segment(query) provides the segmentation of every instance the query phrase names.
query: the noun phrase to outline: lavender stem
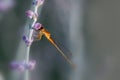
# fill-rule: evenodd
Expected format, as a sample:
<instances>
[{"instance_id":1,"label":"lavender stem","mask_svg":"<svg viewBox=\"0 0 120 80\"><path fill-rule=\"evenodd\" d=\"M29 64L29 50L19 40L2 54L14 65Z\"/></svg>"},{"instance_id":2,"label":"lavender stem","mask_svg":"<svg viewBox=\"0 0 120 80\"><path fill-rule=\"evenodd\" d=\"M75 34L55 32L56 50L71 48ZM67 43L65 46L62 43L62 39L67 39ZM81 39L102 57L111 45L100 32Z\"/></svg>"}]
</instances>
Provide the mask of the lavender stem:
<instances>
[{"instance_id":1,"label":"lavender stem","mask_svg":"<svg viewBox=\"0 0 120 80\"><path fill-rule=\"evenodd\" d=\"M28 34L28 41L32 41L32 34L33 34L33 29L32 29L34 26L37 20L37 17L32 17L36 19L33 19L32 25L31 25L31 29L29 29L29 34ZM26 63L29 63L29 54L30 54L30 48L32 43L29 46L27 46L27 50L26 50L26 60L25 61ZM37 14L38 8L39 6L38 5L41 5L39 4L40 3L40 0L38 0L39 2L37 5L36 4L34 10L33 10L34 14ZM29 80L29 70L27 70L25 71L25 80ZM41 1L42 1L42 0Z\"/></svg>"}]
</instances>

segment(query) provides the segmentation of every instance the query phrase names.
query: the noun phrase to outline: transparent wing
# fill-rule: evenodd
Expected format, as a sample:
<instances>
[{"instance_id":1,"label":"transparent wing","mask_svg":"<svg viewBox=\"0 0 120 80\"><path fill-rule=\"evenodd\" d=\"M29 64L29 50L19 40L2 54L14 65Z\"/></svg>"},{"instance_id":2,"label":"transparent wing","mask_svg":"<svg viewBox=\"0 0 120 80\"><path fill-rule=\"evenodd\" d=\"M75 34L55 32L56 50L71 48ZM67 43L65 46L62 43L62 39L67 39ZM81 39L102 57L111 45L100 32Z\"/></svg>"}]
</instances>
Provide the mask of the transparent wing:
<instances>
[{"instance_id":1,"label":"transparent wing","mask_svg":"<svg viewBox=\"0 0 120 80\"><path fill-rule=\"evenodd\" d=\"M36 41L41 40L41 39L43 35L44 34L40 31L34 30L32 36L33 40Z\"/></svg>"},{"instance_id":2,"label":"transparent wing","mask_svg":"<svg viewBox=\"0 0 120 80\"><path fill-rule=\"evenodd\" d=\"M50 44L51 42L54 46L65 59L68 63L74 67L75 66L72 62L65 54L63 50L64 50L66 49L61 49L59 45L58 47L58 43L52 38L50 33L45 29L40 30L42 31L44 35L48 40L49 42L50 40Z\"/></svg>"}]
</instances>

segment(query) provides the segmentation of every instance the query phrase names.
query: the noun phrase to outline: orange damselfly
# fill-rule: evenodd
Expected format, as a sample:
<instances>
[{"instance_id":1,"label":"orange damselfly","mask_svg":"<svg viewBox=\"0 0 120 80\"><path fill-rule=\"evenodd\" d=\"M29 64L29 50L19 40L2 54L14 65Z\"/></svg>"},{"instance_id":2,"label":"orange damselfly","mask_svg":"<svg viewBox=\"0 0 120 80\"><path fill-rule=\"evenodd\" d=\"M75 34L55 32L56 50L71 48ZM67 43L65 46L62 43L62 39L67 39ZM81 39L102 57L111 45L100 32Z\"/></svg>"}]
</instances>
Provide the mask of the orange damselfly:
<instances>
[{"instance_id":1,"label":"orange damselfly","mask_svg":"<svg viewBox=\"0 0 120 80\"><path fill-rule=\"evenodd\" d=\"M50 43L54 46L65 59L68 63L74 67L75 66L69 58L68 60L68 58L64 53L58 46L55 41L51 36L51 33L43 27L44 26L40 24L38 25L37 23L37 28L32 28L36 31L34 32L37 32L37 36L36 34L35 37L37 40L41 40L42 36L45 36ZM34 37L34 34L33 35Z\"/></svg>"}]
</instances>

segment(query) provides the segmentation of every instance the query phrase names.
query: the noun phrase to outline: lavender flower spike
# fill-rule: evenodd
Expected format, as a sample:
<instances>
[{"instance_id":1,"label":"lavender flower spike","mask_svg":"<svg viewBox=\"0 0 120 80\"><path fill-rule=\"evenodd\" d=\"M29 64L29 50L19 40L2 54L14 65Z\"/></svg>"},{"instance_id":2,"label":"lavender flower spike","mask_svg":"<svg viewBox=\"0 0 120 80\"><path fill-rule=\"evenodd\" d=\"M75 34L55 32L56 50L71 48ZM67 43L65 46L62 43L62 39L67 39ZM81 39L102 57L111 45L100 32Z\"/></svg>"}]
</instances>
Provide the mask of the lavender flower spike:
<instances>
[{"instance_id":1,"label":"lavender flower spike","mask_svg":"<svg viewBox=\"0 0 120 80\"><path fill-rule=\"evenodd\" d=\"M30 10L29 10L27 11L26 12L26 16L30 18L31 20L33 18L34 14L34 12Z\"/></svg>"},{"instance_id":2,"label":"lavender flower spike","mask_svg":"<svg viewBox=\"0 0 120 80\"><path fill-rule=\"evenodd\" d=\"M12 69L17 70L21 72L27 70L33 70L35 68L36 62L35 60L32 60L27 63L25 62L12 62L10 65Z\"/></svg>"},{"instance_id":3,"label":"lavender flower spike","mask_svg":"<svg viewBox=\"0 0 120 80\"><path fill-rule=\"evenodd\" d=\"M32 44L33 40L29 41L27 37L25 36L23 36L23 39L27 46L30 46Z\"/></svg>"},{"instance_id":4,"label":"lavender flower spike","mask_svg":"<svg viewBox=\"0 0 120 80\"><path fill-rule=\"evenodd\" d=\"M42 27L42 24L38 23L35 23L34 27L33 28L33 29L38 30Z\"/></svg>"}]
</instances>

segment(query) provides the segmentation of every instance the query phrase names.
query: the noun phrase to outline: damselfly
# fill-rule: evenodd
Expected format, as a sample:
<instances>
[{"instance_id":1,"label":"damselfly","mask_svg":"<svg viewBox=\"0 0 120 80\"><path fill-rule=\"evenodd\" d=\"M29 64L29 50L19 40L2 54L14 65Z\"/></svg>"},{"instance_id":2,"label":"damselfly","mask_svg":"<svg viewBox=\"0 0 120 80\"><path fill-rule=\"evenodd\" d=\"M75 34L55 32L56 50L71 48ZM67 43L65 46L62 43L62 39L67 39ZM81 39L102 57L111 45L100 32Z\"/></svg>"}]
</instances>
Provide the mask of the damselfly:
<instances>
[{"instance_id":1,"label":"damselfly","mask_svg":"<svg viewBox=\"0 0 120 80\"><path fill-rule=\"evenodd\" d=\"M44 28L43 25L42 25L38 23L37 23L35 27L34 25L34 29L33 27L34 31L33 37L35 41L36 38L37 40L41 40L42 36L45 36L50 43L52 43L53 46L54 44L54 46L65 59L68 63L74 67L74 65L70 59L68 59L68 58L64 53L58 46L56 43L56 41L51 37L51 33Z\"/></svg>"}]
</instances>

